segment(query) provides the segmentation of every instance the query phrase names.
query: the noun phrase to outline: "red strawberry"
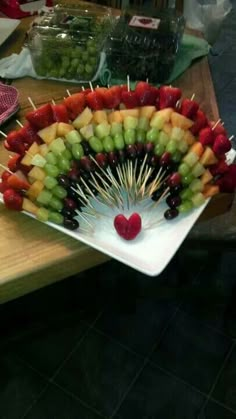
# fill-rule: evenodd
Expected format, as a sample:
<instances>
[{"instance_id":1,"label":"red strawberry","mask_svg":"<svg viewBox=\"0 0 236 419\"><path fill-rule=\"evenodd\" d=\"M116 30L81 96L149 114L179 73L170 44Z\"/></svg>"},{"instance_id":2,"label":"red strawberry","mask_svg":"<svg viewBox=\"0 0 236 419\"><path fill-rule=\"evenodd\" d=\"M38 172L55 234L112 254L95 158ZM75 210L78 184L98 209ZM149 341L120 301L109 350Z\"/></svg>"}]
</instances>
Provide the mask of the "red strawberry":
<instances>
[{"instance_id":1,"label":"red strawberry","mask_svg":"<svg viewBox=\"0 0 236 419\"><path fill-rule=\"evenodd\" d=\"M136 84L135 91L138 98L140 107L141 106L144 106L155 105L157 98L159 94L159 89L153 86L151 86L146 82L140 82Z\"/></svg>"},{"instance_id":2,"label":"red strawberry","mask_svg":"<svg viewBox=\"0 0 236 419\"><path fill-rule=\"evenodd\" d=\"M51 104L45 104L34 110L29 112L26 114L26 118L32 125L34 127L38 130L42 129L50 125L54 122L53 113Z\"/></svg>"},{"instance_id":3,"label":"red strawberry","mask_svg":"<svg viewBox=\"0 0 236 419\"><path fill-rule=\"evenodd\" d=\"M236 184L236 164L231 164L227 173L226 173L215 182L219 187L220 188L220 192L230 193L235 192Z\"/></svg>"},{"instance_id":4,"label":"red strawberry","mask_svg":"<svg viewBox=\"0 0 236 419\"><path fill-rule=\"evenodd\" d=\"M7 180L7 182L10 188L12 188L16 190L25 190L29 189L30 185L25 175L19 170L18 169L15 173L10 176Z\"/></svg>"},{"instance_id":5,"label":"red strawberry","mask_svg":"<svg viewBox=\"0 0 236 419\"><path fill-rule=\"evenodd\" d=\"M192 119L196 114L199 108L199 106L197 102L193 100L187 98L182 100L180 108L180 113L186 117L190 119Z\"/></svg>"},{"instance_id":6,"label":"red strawberry","mask_svg":"<svg viewBox=\"0 0 236 419\"><path fill-rule=\"evenodd\" d=\"M213 132L215 137L220 134L227 136L227 132L223 125L220 122L216 124L214 121L211 121L210 124L213 129Z\"/></svg>"},{"instance_id":7,"label":"red strawberry","mask_svg":"<svg viewBox=\"0 0 236 419\"><path fill-rule=\"evenodd\" d=\"M16 154L12 156L11 156L7 164L10 171L13 172L17 172L15 171L19 170L20 166L20 162L22 157L20 154Z\"/></svg>"},{"instance_id":8,"label":"red strawberry","mask_svg":"<svg viewBox=\"0 0 236 419\"><path fill-rule=\"evenodd\" d=\"M86 97L83 91L78 93L72 94L72 95L65 98L64 101L64 105L65 105L70 119L73 120L83 111L86 105Z\"/></svg>"},{"instance_id":9,"label":"red strawberry","mask_svg":"<svg viewBox=\"0 0 236 419\"><path fill-rule=\"evenodd\" d=\"M113 109L117 108L120 104L120 92L112 87L108 89L107 89L103 96L104 107L108 109Z\"/></svg>"},{"instance_id":10,"label":"red strawberry","mask_svg":"<svg viewBox=\"0 0 236 419\"><path fill-rule=\"evenodd\" d=\"M120 236L126 240L133 240L140 232L142 227L142 223L140 215L138 213L134 213L127 219L123 214L119 214L115 217L114 222L114 226L117 232Z\"/></svg>"},{"instance_id":11,"label":"red strawberry","mask_svg":"<svg viewBox=\"0 0 236 419\"><path fill-rule=\"evenodd\" d=\"M8 188L9 190L9 186L7 182L7 181L0 181L0 193L1 193L3 194Z\"/></svg>"},{"instance_id":12,"label":"red strawberry","mask_svg":"<svg viewBox=\"0 0 236 419\"><path fill-rule=\"evenodd\" d=\"M100 93L98 93L95 91L89 91L91 92L86 95L86 102L90 109L95 110L102 110L103 108L103 99Z\"/></svg>"},{"instance_id":13,"label":"red strawberry","mask_svg":"<svg viewBox=\"0 0 236 419\"><path fill-rule=\"evenodd\" d=\"M123 90L121 93L121 101L125 106L127 109L131 109L137 107L139 102L135 91L129 91Z\"/></svg>"},{"instance_id":14,"label":"red strawberry","mask_svg":"<svg viewBox=\"0 0 236 419\"><path fill-rule=\"evenodd\" d=\"M18 153L22 155L24 154L26 149L23 138L21 135L21 130L15 130L13 131L12 131L8 134L4 144L9 151L12 151Z\"/></svg>"},{"instance_id":15,"label":"red strawberry","mask_svg":"<svg viewBox=\"0 0 236 419\"><path fill-rule=\"evenodd\" d=\"M169 107L175 107L177 102L181 97L182 93L180 89L176 87L166 86L161 86L159 90L160 95L159 104L159 108L161 109Z\"/></svg>"},{"instance_id":16,"label":"red strawberry","mask_svg":"<svg viewBox=\"0 0 236 419\"><path fill-rule=\"evenodd\" d=\"M22 210L23 198L20 194L20 193L11 188L8 189L3 192L3 198L6 208L10 209L11 210L21 211Z\"/></svg>"},{"instance_id":17,"label":"red strawberry","mask_svg":"<svg viewBox=\"0 0 236 419\"><path fill-rule=\"evenodd\" d=\"M208 145L212 145L214 142L214 134L211 128L210 127L206 127L202 129L201 129L199 133L199 141L200 141L202 145L206 146Z\"/></svg>"},{"instance_id":18,"label":"red strawberry","mask_svg":"<svg viewBox=\"0 0 236 419\"><path fill-rule=\"evenodd\" d=\"M194 124L190 129L193 135L197 135L200 131L200 130L208 125L208 122L206 117L204 113L204 112L199 109L196 114L193 120L194 120Z\"/></svg>"},{"instance_id":19,"label":"red strawberry","mask_svg":"<svg viewBox=\"0 0 236 419\"><path fill-rule=\"evenodd\" d=\"M69 123L69 117L67 109L65 105L63 104L54 104L56 105L52 105L52 109L54 121L59 122Z\"/></svg>"},{"instance_id":20,"label":"red strawberry","mask_svg":"<svg viewBox=\"0 0 236 419\"><path fill-rule=\"evenodd\" d=\"M215 139L213 146L213 150L216 155L216 156L220 156L228 152L231 148L232 147L231 144L230 140L225 135L221 134L219 134Z\"/></svg>"},{"instance_id":21,"label":"red strawberry","mask_svg":"<svg viewBox=\"0 0 236 419\"><path fill-rule=\"evenodd\" d=\"M42 142L41 138L37 135L37 131L30 123L26 123L20 130L20 134L23 139L23 142L29 145L33 144L33 142L37 142L38 144L42 144Z\"/></svg>"},{"instance_id":22,"label":"red strawberry","mask_svg":"<svg viewBox=\"0 0 236 419\"><path fill-rule=\"evenodd\" d=\"M214 165L209 167L209 169L212 175L214 176L221 175L229 171L229 166L226 162L225 159L220 159L217 164Z\"/></svg>"},{"instance_id":23,"label":"red strawberry","mask_svg":"<svg viewBox=\"0 0 236 419\"><path fill-rule=\"evenodd\" d=\"M5 170L4 170L1 175L2 182L3 181L7 181L7 180L11 174L9 171Z\"/></svg>"}]
</instances>

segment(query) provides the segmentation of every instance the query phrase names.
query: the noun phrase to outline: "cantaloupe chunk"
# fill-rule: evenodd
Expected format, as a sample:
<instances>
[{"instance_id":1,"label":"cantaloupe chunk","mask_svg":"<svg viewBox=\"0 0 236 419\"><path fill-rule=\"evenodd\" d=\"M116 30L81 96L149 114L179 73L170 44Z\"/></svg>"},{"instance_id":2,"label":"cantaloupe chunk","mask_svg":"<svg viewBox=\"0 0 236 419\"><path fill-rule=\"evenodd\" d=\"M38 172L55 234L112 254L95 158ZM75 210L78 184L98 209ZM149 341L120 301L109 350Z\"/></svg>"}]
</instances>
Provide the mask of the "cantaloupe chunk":
<instances>
[{"instance_id":1,"label":"cantaloupe chunk","mask_svg":"<svg viewBox=\"0 0 236 419\"><path fill-rule=\"evenodd\" d=\"M206 147L205 150L200 159L200 163L204 165L205 166L213 165L217 163L218 161L218 160L215 155L213 151L210 147Z\"/></svg>"},{"instance_id":2,"label":"cantaloupe chunk","mask_svg":"<svg viewBox=\"0 0 236 419\"><path fill-rule=\"evenodd\" d=\"M90 108L86 107L78 116L72 123L75 128L79 129L86 125L90 124L93 118L93 114Z\"/></svg>"},{"instance_id":3,"label":"cantaloupe chunk","mask_svg":"<svg viewBox=\"0 0 236 419\"><path fill-rule=\"evenodd\" d=\"M187 143L189 146L195 143L196 139L194 135L190 132L192 131L186 130L183 139L184 137L184 139Z\"/></svg>"},{"instance_id":4,"label":"cantaloupe chunk","mask_svg":"<svg viewBox=\"0 0 236 419\"><path fill-rule=\"evenodd\" d=\"M189 151L196 153L199 157L200 158L204 151L204 146L198 141L196 142L191 146Z\"/></svg>"},{"instance_id":5,"label":"cantaloupe chunk","mask_svg":"<svg viewBox=\"0 0 236 419\"><path fill-rule=\"evenodd\" d=\"M139 115L140 117L144 117L148 119L151 119L152 116L156 110L156 107L154 106L142 106L144 107L140 107L140 111Z\"/></svg>"},{"instance_id":6,"label":"cantaloupe chunk","mask_svg":"<svg viewBox=\"0 0 236 419\"><path fill-rule=\"evenodd\" d=\"M42 181L40 180L35 180L31 185L27 192L27 196L32 200L36 199L40 192L44 189L44 185Z\"/></svg>"},{"instance_id":7,"label":"cantaloupe chunk","mask_svg":"<svg viewBox=\"0 0 236 419\"><path fill-rule=\"evenodd\" d=\"M121 115L122 119L123 122L124 118L128 116L139 117L139 108L134 108L132 109L122 109L119 111Z\"/></svg>"},{"instance_id":8,"label":"cantaloupe chunk","mask_svg":"<svg viewBox=\"0 0 236 419\"><path fill-rule=\"evenodd\" d=\"M47 144L51 143L57 136L57 132L58 122L56 122L44 128L37 132L38 136Z\"/></svg>"},{"instance_id":9,"label":"cantaloupe chunk","mask_svg":"<svg viewBox=\"0 0 236 419\"><path fill-rule=\"evenodd\" d=\"M115 110L117 111L113 111L109 113L108 114L107 119L108 117L108 122L110 123L114 122L121 123L123 121L123 117L119 110Z\"/></svg>"},{"instance_id":10,"label":"cantaloupe chunk","mask_svg":"<svg viewBox=\"0 0 236 419\"><path fill-rule=\"evenodd\" d=\"M22 209L32 214L36 215L38 210L38 208L32 201L27 198L23 197L25 198L23 198Z\"/></svg>"},{"instance_id":11,"label":"cantaloupe chunk","mask_svg":"<svg viewBox=\"0 0 236 419\"><path fill-rule=\"evenodd\" d=\"M92 122L98 124L100 123L108 120L108 117L106 111L102 110L98 110L93 113L93 118Z\"/></svg>"},{"instance_id":12,"label":"cantaloupe chunk","mask_svg":"<svg viewBox=\"0 0 236 419\"><path fill-rule=\"evenodd\" d=\"M170 136L172 131L172 126L169 122L165 122L162 128L162 130L169 136Z\"/></svg>"},{"instance_id":13,"label":"cantaloupe chunk","mask_svg":"<svg viewBox=\"0 0 236 419\"><path fill-rule=\"evenodd\" d=\"M211 173L209 169L206 169L204 173L202 174L201 178L200 178L202 182L204 185L208 183L213 179L213 175Z\"/></svg>"},{"instance_id":14,"label":"cantaloupe chunk","mask_svg":"<svg viewBox=\"0 0 236 419\"><path fill-rule=\"evenodd\" d=\"M59 137L63 137L71 131L75 129L74 128L71 124L68 124L63 122L59 122L57 128L56 136Z\"/></svg>"},{"instance_id":15,"label":"cantaloupe chunk","mask_svg":"<svg viewBox=\"0 0 236 419\"><path fill-rule=\"evenodd\" d=\"M194 122L191 120L180 114L176 112L172 112L171 115L171 121L172 125L183 129L183 130L187 130L192 127L192 126Z\"/></svg>"},{"instance_id":16,"label":"cantaloupe chunk","mask_svg":"<svg viewBox=\"0 0 236 419\"><path fill-rule=\"evenodd\" d=\"M218 194L220 192L219 187L218 185L205 185L203 192L202 192L205 198L208 198Z\"/></svg>"}]
</instances>

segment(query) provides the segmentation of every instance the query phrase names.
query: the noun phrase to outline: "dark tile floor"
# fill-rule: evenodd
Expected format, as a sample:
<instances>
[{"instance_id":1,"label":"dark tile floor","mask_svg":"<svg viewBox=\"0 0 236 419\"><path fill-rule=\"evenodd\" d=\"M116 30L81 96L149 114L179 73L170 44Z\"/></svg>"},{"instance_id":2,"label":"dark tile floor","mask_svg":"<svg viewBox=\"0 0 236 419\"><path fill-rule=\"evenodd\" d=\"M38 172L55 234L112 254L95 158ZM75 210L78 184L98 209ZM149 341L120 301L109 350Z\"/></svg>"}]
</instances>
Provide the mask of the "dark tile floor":
<instances>
[{"instance_id":1,"label":"dark tile floor","mask_svg":"<svg viewBox=\"0 0 236 419\"><path fill-rule=\"evenodd\" d=\"M236 314L234 308L229 306L233 289L236 285L236 275L235 254L226 251L216 267L216 261L203 251L188 251L181 249L163 273L158 278L149 278L113 261L72 278L66 280L0 307L0 419L182 419L236 419ZM236 20L234 11L225 23L225 27L209 58L221 114L229 131L236 133L236 121L233 115L236 99L236 46Z\"/></svg>"}]
</instances>

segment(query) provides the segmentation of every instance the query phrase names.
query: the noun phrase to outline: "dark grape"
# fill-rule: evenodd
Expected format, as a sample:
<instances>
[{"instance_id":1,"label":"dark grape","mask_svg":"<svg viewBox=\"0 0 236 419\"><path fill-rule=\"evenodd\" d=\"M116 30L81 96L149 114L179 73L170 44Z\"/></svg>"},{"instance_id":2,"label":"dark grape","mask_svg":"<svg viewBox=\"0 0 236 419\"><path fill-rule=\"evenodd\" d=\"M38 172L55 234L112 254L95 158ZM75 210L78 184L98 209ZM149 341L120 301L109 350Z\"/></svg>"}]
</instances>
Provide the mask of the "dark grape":
<instances>
[{"instance_id":1,"label":"dark grape","mask_svg":"<svg viewBox=\"0 0 236 419\"><path fill-rule=\"evenodd\" d=\"M175 208L170 208L172 209L167 209L164 214L164 216L167 220L171 220L177 217L179 213L179 211Z\"/></svg>"},{"instance_id":2,"label":"dark grape","mask_svg":"<svg viewBox=\"0 0 236 419\"><path fill-rule=\"evenodd\" d=\"M144 155L144 144L142 143L137 143L136 146L136 150L138 159L142 159Z\"/></svg>"},{"instance_id":3,"label":"dark grape","mask_svg":"<svg viewBox=\"0 0 236 419\"><path fill-rule=\"evenodd\" d=\"M145 151L145 152L149 154L153 153L154 147L154 143L150 142L148 142L144 145Z\"/></svg>"},{"instance_id":4,"label":"dark grape","mask_svg":"<svg viewBox=\"0 0 236 419\"><path fill-rule=\"evenodd\" d=\"M67 189L68 198L70 198L75 201L77 201L77 199L78 195L76 191L70 187Z\"/></svg>"},{"instance_id":5,"label":"dark grape","mask_svg":"<svg viewBox=\"0 0 236 419\"><path fill-rule=\"evenodd\" d=\"M65 216L63 224L65 228L66 228L70 230L75 230L79 228L79 223L76 219L66 218Z\"/></svg>"},{"instance_id":6,"label":"dark grape","mask_svg":"<svg viewBox=\"0 0 236 419\"><path fill-rule=\"evenodd\" d=\"M170 164L171 160L171 154L168 152L164 152L160 158L160 166L166 166Z\"/></svg>"},{"instance_id":7,"label":"dark grape","mask_svg":"<svg viewBox=\"0 0 236 419\"><path fill-rule=\"evenodd\" d=\"M150 160L150 165L153 167L157 167L159 164L159 157L157 155L153 155Z\"/></svg>"},{"instance_id":8,"label":"dark grape","mask_svg":"<svg viewBox=\"0 0 236 419\"><path fill-rule=\"evenodd\" d=\"M77 208L77 204L76 200L71 199L73 198L66 197L64 200L64 208L65 208L72 211L76 209ZM77 199L77 196L76 197Z\"/></svg>"},{"instance_id":9,"label":"dark grape","mask_svg":"<svg viewBox=\"0 0 236 419\"><path fill-rule=\"evenodd\" d=\"M68 177L73 181L78 182L80 177L80 170L78 168L74 167L72 168L71 168L67 174Z\"/></svg>"},{"instance_id":10,"label":"dark grape","mask_svg":"<svg viewBox=\"0 0 236 419\"><path fill-rule=\"evenodd\" d=\"M114 168L115 167L117 166L118 162L118 157L116 153L112 151L108 153L108 159L110 166Z\"/></svg>"},{"instance_id":11,"label":"dark grape","mask_svg":"<svg viewBox=\"0 0 236 419\"><path fill-rule=\"evenodd\" d=\"M61 214L66 218L70 218L72 219L76 214L76 212L72 209L70 209L65 207L61 210Z\"/></svg>"},{"instance_id":12,"label":"dark grape","mask_svg":"<svg viewBox=\"0 0 236 419\"><path fill-rule=\"evenodd\" d=\"M128 145L126 148L126 153L128 158L132 160L135 160L136 156L137 156L136 147L135 145Z\"/></svg>"},{"instance_id":13,"label":"dark grape","mask_svg":"<svg viewBox=\"0 0 236 419\"><path fill-rule=\"evenodd\" d=\"M62 174L58 176L57 181L58 179L58 184L66 189L70 186L70 182L68 177L69 176Z\"/></svg>"},{"instance_id":14,"label":"dark grape","mask_svg":"<svg viewBox=\"0 0 236 419\"><path fill-rule=\"evenodd\" d=\"M181 175L177 172L173 173L172 173L168 179L168 185L169 187L173 187L180 184L181 182Z\"/></svg>"},{"instance_id":15,"label":"dark grape","mask_svg":"<svg viewBox=\"0 0 236 419\"><path fill-rule=\"evenodd\" d=\"M88 156L84 156L80 159L79 163L82 170L86 172L91 172L95 170L95 164Z\"/></svg>"},{"instance_id":16,"label":"dark grape","mask_svg":"<svg viewBox=\"0 0 236 419\"><path fill-rule=\"evenodd\" d=\"M118 150L117 152L119 163L121 163L121 164L125 162L126 160L126 155L125 150Z\"/></svg>"},{"instance_id":17,"label":"dark grape","mask_svg":"<svg viewBox=\"0 0 236 419\"><path fill-rule=\"evenodd\" d=\"M170 188L170 194L174 196L174 195L178 195L182 189L182 185L180 184L178 185L176 185Z\"/></svg>"},{"instance_id":18,"label":"dark grape","mask_svg":"<svg viewBox=\"0 0 236 419\"><path fill-rule=\"evenodd\" d=\"M177 196L173 196L169 195L166 200L167 205L171 208L175 208L177 207L181 204L182 200L181 200L180 196L176 195Z\"/></svg>"},{"instance_id":19,"label":"dark grape","mask_svg":"<svg viewBox=\"0 0 236 419\"><path fill-rule=\"evenodd\" d=\"M99 166L104 169L107 167L108 163L108 158L106 153L103 153L101 152L96 154L95 158Z\"/></svg>"},{"instance_id":20,"label":"dark grape","mask_svg":"<svg viewBox=\"0 0 236 419\"><path fill-rule=\"evenodd\" d=\"M158 189L153 193L151 198L152 198L153 201L158 201L162 194L163 194L164 190L163 188L160 188Z\"/></svg>"},{"instance_id":21,"label":"dark grape","mask_svg":"<svg viewBox=\"0 0 236 419\"><path fill-rule=\"evenodd\" d=\"M92 150L88 142L89 141L83 140L80 144L82 145L84 152L84 153L86 156L90 154L91 154Z\"/></svg>"}]
</instances>

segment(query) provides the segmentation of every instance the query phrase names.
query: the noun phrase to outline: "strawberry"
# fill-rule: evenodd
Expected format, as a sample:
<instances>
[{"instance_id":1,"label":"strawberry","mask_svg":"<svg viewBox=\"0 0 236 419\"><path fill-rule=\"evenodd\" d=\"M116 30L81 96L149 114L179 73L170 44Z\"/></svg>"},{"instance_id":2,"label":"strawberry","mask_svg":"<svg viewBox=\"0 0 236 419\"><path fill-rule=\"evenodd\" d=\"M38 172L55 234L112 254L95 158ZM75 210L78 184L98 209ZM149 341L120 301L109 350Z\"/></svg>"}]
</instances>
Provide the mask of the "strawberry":
<instances>
[{"instance_id":1,"label":"strawberry","mask_svg":"<svg viewBox=\"0 0 236 419\"><path fill-rule=\"evenodd\" d=\"M157 97L159 94L159 89L153 86L151 86L146 82L140 82L136 84L135 91L138 98L139 104L141 106L148 106L155 105L157 98Z\"/></svg>"},{"instance_id":2,"label":"strawberry","mask_svg":"<svg viewBox=\"0 0 236 419\"><path fill-rule=\"evenodd\" d=\"M95 110L102 110L103 108L103 99L100 93L98 93L95 91L89 91L91 92L87 94L86 98L86 102L90 109Z\"/></svg>"},{"instance_id":3,"label":"strawberry","mask_svg":"<svg viewBox=\"0 0 236 419\"><path fill-rule=\"evenodd\" d=\"M22 210L23 198L20 193L11 188L6 189L3 194L3 198L6 208L7 208L11 210L21 211Z\"/></svg>"},{"instance_id":4,"label":"strawberry","mask_svg":"<svg viewBox=\"0 0 236 419\"><path fill-rule=\"evenodd\" d=\"M229 171L229 166L226 162L225 159L220 159L217 164L214 165L208 168L213 176L221 175Z\"/></svg>"},{"instance_id":5,"label":"strawberry","mask_svg":"<svg viewBox=\"0 0 236 419\"><path fill-rule=\"evenodd\" d=\"M30 123L26 123L20 130L20 134L23 139L23 142L29 146L34 143L32 142L37 142L38 144L42 144L42 142L41 138L37 135L37 131Z\"/></svg>"},{"instance_id":6,"label":"strawberry","mask_svg":"<svg viewBox=\"0 0 236 419\"><path fill-rule=\"evenodd\" d=\"M3 181L7 181L7 180L11 174L9 171L5 170L4 170L1 175L2 182Z\"/></svg>"},{"instance_id":7,"label":"strawberry","mask_svg":"<svg viewBox=\"0 0 236 419\"><path fill-rule=\"evenodd\" d=\"M220 134L227 136L227 132L223 125L221 123L217 123L217 126L214 121L211 121L210 124L211 127L213 127L213 132L215 137Z\"/></svg>"},{"instance_id":8,"label":"strawberry","mask_svg":"<svg viewBox=\"0 0 236 419\"><path fill-rule=\"evenodd\" d=\"M86 105L86 97L83 91L78 93L72 94L73 95L69 96L64 99L64 104L66 108L68 113L69 119L74 120L84 109Z\"/></svg>"},{"instance_id":9,"label":"strawberry","mask_svg":"<svg viewBox=\"0 0 236 419\"><path fill-rule=\"evenodd\" d=\"M199 141L200 141L202 145L206 146L208 145L212 145L214 142L214 134L212 130L212 128L208 127L204 127L206 128L201 129L199 133Z\"/></svg>"},{"instance_id":10,"label":"strawberry","mask_svg":"<svg viewBox=\"0 0 236 419\"><path fill-rule=\"evenodd\" d=\"M217 180L216 180L215 184L219 186L220 190L220 192L228 193L232 193L235 192L236 184L236 164L232 164L229 166L229 170L221 177Z\"/></svg>"},{"instance_id":11,"label":"strawberry","mask_svg":"<svg viewBox=\"0 0 236 419\"><path fill-rule=\"evenodd\" d=\"M120 236L126 240L133 240L140 232L142 227L142 223L140 215L138 213L134 213L127 219L123 214L119 214L115 217L114 222L114 226L117 232Z\"/></svg>"},{"instance_id":12,"label":"strawberry","mask_svg":"<svg viewBox=\"0 0 236 419\"><path fill-rule=\"evenodd\" d=\"M129 91L123 90L121 93L121 101L125 106L127 109L131 109L137 107L139 102L135 91Z\"/></svg>"},{"instance_id":13,"label":"strawberry","mask_svg":"<svg viewBox=\"0 0 236 419\"><path fill-rule=\"evenodd\" d=\"M9 187L12 188L16 190L25 190L29 189L30 185L25 175L19 170L18 170L8 178L7 181Z\"/></svg>"},{"instance_id":14,"label":"strawberry","mask_svg":"<svg viewBox=\"0 0 236 419\"><path fill-rule=\"evenodd\" d=\"M181 89L177 88L178 87L165 86L161 86L159 90L160 95L159 104L159 108L162 109L169 107L175 107L177 102L181 97L182 94Z\"/></svg>"},{"instance_id":15,"label":"strawberry","mask_svg":"<svg viewBox=\"0 0 236 419\"><path fill-rule=\"evenodd\" d=\"M17 172L15 171L19 170L20 166L20 162L22 157L20 154L16 154L12 156L11 156L7 164L10 171L13 172Z\"/></svg>"},{"instance_id":16,"label":"strawberry","mask_svg":"<svg viewBox=\"0 0 236 419\"><path fill-rule=\"evenodd\" d=\"M20 130L15 130L13 131L12 131L8 134L6 139L4 143L4 146L10 151L18 153L22 155L25 153L26 148L24 142L24 140L21 134Z\"/></svg>"},{"instance_id":17,"label":"strawberry","mask_svg":"<svg viewBox=\"0 0 236 419\"><path fill-rule=\"evenodd\" d=\"M50 104L45 104L34 110L29 112L26 114L26 118L30 124L38 130L42 129L50 125L54 122L55 122L53 116L52 105Z\"/></svg>"},{"instance_id":18,"label":"strawberry","mask_svg":"<svg viewBox=\"0 0 236 419\"><path fill-rule=\"evenodd\" d=\"M114 85L114 88L112 87L106 90L106 91L103 96L104 107L108 109L113 109L117 108L120 104L120 91L117 90Z\"/></svg>"},{"instance_id":19,"label":"strawberry","mask_svg":"<svg viewBox=\"0 0 236 419\"><path fill-rule=\"evenodd\" d=\"M0 193L1 193L3 194L8 188L9 190L9 186L7 182L7 181L0 181Z\"/></svg>"},{"instance_id":20,"label":"strawberry","mask_svg":"<svg viewBox=\"0 0 236 419\"><path fill-rule=\"evenodd\" d=\"M180 108L180 113L190 119L192 119L196 114L199 108L199 106L197 102L193 100L187 98L182 100Z\"/></svg>"},{"instance_id":21,"label":"strawberry","mask_svg":"<svg viewBox=\"0 0 236 419\"><path fill-rule=\"evenodd\" d=\"M229 139L225 135L221 134L219 134L215 139L213 146L213 150L217 157L223 155L228 152L231 148L231 143Z\"/></svg>"},{"instance_id":22,"label":"strawberry","mask_svg":"<svg viewBox=\"0 0 236 419\"><path fill-rule=\"evenodd\" d=\"M196 114L194 118L193 117L194 124L190 129L193 135L197 135L200 131L200 130L208 125L208 122L206 117L203 111L199 109Z\"/></svg>"},{"instance_id":23,"label":"strawberry","mask_svg":"<svg viewBox=\"0 0 236 419\"><path fill-rule=\"evenodd\" d=\"M65 105L61 103L62 104L58 104L52 105L52 109L54 121L59 122L69 123L69 118L67 109Z\"/></svg>"}]
</instances>

